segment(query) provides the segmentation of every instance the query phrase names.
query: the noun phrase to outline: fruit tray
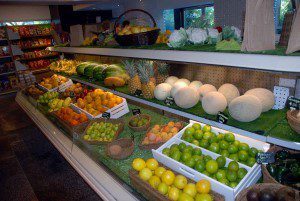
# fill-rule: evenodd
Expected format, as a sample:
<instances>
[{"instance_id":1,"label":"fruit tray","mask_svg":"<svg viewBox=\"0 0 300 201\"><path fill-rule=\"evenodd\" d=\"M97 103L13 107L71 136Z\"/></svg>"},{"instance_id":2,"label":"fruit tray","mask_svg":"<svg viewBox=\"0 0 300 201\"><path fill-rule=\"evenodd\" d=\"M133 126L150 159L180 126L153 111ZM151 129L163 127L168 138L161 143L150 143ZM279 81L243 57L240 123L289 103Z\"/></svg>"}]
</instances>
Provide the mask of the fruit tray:
<instances>
[{"instance_id":1,"label":"fruit tray","mask_svg":"<svg viewBox=\"0 0 300 201\"><path fill-rule=\"evenodd\" d=\"M68 81L64 83L59 86L52 89L50 89L50 90L39 84L38 85L41 89L47 92L50 91L54 91L63 92L72 85L73 85L73 81L70 79L68 79Z\"/></svg>"},{"instance_id":2,"label":"fruit tray","mask_svg":"<svg viewBox=\"0 0 300 201\"><path fill-rule=\"evenodd\" d=\"M156 160L179 173L189 178L194 181L199 181L197 180L204 179L209 180L211 184L212 190L221 194L224 196L226 201L233 201L240 191L249 186L256 183L262 175L259 167L251 168L243 164L239 164L240 167L245 168L248 172L235 188L232 188L202 173L198 172L198 171L187 166L163 154L162 151L164 148L168 148L175 144L179 144L182 142L186 144L186 145L190 145L194 148L199 148L199 147L184 141L175 137L156 150L152 150L153 155ZM220 155L207 150L200 147L204 155L208 155L215 159L220 156ZM233 160L226 158L226 167Z\"/></svg>"},{"instance_id":3,"label":"fruit tray","mask_svg":"<svg viewBox=\"0 0 300 201\"><path fill-rule=\"evenodd\" d=\"M124 129L124 121L121 119L112 119L108 120L104 119L92 119L94 120L90 120L88 126L86 126L83 133L79 135L79 138L84 142L91 145L102 145L110 143L117 139L119 135ZM113 139L111 140L113 141L107 142L97 141L93 140L89 141L83 139L83 137L87 132L88 128L95 122L108 122L114 124L119 124L119 127L115 134ZM83 130L83 126L81 125L82 126L78 127L77 131L82 130Z\"/></svg>"},{"instance_id":4,"label":"fruit tray","mask_svg":"<svg viewBox=\"0 0 300 201\"><path fill-rule=\"evenodd\" d=\"M131 117L128 123L128 127L134 131L137 132L139 132L147 130L150 126L151 120L151 116L146 114L141 114L139 115L142 119L143 118L147 119L147 123L145 125L138 127L132 126L130 122L135 118L137 118L137 116L135 116L135 115Z\"/></svg>"},{"instance_id":5,"label":"fruit tray","mask_svg":"<svg viewBox=\"0 0 300 201\"><path fill-rule=\"evenodd\" d=\"M112 108L107 110L106 113L109 113L111 119L117 119L128 113L129 111L128 105L126 99L122 98L123 99L122 103ZM91 119L102 118L102 114L96 115L98 116L93 116L93 115L87 112L87 111L80 108L74 104L71 104L71 106L75 111L80 112L84 112L90 120Z\"/></svg>"},{"instance_id":6,"label":"fruit tray","mask_svg":"<svg viewBox=\"0 0 300 201\"><path fill-rule=\"evenodd\" d=\"M162 194L157 190L152 187L149 183L144 181L141 179L140 179L138 171L136 171L132 169L130 169L129 172L130 181L134 188L137 189L138 192L142 193L145 198L150 201L161 201L170 200L168 197ZM209 193L213 196L214 200L215 201L225 201L224 196L220 195L221 194L214 192L216 191L212 191ZM188 178L188 183L196 183L194 182ZM181 174L179 172L173 171L175 175ZM165 166L159 163L159 167L160 166L166 167ZM165 169L169 169L171 168L167 168Z\"/></svg>"}]
</instances>

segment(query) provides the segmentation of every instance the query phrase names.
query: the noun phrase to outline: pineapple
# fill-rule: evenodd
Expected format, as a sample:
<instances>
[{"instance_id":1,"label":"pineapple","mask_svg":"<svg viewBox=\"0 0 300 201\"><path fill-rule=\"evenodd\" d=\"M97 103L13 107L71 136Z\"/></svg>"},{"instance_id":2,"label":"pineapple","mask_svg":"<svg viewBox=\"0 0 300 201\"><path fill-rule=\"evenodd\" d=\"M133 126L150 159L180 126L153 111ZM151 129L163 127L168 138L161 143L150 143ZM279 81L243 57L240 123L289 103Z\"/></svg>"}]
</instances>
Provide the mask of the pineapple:
<instances>
[{"instance_id":1,"label":"pineapple","mask_svg":"<svg viewBox=\"0 0 300 201\"><path fill-rule=\"evenodd\" d=\"M149 73L150 81L151 82L152 82L154 86L156 86L156 82L154 70L153 61L149 61L143 60L140 62L145 66Z\"/></svg>"},{"instance_id":2,"label":"pineapple","mask_svg":"<svg viewBox=\"0 0 300 201\"><path fill-rule=\"evenodd\" d=\"M158 71L156 82L157 80L157 84L164 83L165 81L169 76L169 65L167 63L161 62L157 62L157 73Z\"/></svg>"},{"instance_id":3,"label":"pineapple","mask_svg":"<svg viewBox=\"0 0 300 201\"><path fill-rule=\"evenodd\" d=\"M128 73L130 77L129 81L128 82L128 86L130 94L134 94L136 91L137 90L141 90L141 82L136 69L134 60L125 60L123 63L125 68Z\"/></svg>"},{"instance_id":4,"label":"pineapple","mask_svg":"<svg viewBox=\"0 0 300 201\"><path fill-rule=\"evenodd\" d=\"M138 70L138 73L140 77L142 85L141 84L141 88L144 98L149 99L155 98L154 97L154 93L155 85L151 79L150 80L151 73L149 71L149 66L144 64L146 63L144 61L140 61L137 66Z\"/></svg>"}]
</instances>

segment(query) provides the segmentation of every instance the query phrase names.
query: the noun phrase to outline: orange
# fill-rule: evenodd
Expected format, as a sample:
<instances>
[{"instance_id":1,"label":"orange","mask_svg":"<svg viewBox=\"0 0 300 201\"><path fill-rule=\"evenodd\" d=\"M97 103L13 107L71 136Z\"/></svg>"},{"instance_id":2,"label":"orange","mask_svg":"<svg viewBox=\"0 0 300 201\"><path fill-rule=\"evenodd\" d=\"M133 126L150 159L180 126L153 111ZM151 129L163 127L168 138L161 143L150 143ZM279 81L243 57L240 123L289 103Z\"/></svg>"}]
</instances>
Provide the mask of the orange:
<instances>
[{"instance_id":1,"label":"orange","mask_svg":"<svg viewBox=\"0 0 300 201\"><path fill-rule=\"evenodd\" d=\"M163 182L170 186L171 185L173 184L175 177L174 173L172 171L168 170L167 170L162 174L161 178L162 182Z\"/></svg>"},{"instance_id":2,"label":"orange","mask_svg":"<svg viewBox=\"0 0 300 201\"><path fill-rule=\"evenodd\" d=\"M196 184L196 188L198 192L198 193L205 194L209 193L211 188L211 185L209 181L204 179L203 180L199 180Z\"/></svg>"},{"instance_id":3,"label":"orange","mask_svg":"<svg viewBox=\"0 0 300 201\"><path fill-rule=\"evenodd\" d=\"M140 158L137 158L133 160L132 165L133 169L136 169L134 170L139 171L146 167L146 164L144 160Z\"/></svg>"},{"instance_id":4,"label":"orange","mask_svg":"<svg viewBox=\"0 0 300 201\"><path fill-rule=\"evenodd\" d=\"M153 159L155 158L151 158L146 161L146 165L150 170L154 170L158 168L158 164L157 160Z\"/></svg>"}]
</instances>

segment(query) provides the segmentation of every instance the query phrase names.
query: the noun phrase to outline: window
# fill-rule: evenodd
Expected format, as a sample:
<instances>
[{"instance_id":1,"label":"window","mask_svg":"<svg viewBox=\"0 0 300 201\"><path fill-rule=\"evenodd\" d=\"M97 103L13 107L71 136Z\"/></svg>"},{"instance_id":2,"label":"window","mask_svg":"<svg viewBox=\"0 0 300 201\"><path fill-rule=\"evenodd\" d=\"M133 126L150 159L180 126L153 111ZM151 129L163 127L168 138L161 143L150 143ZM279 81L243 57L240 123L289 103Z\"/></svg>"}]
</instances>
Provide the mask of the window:
<instances>
[{"instance_id":1,"label":"window","mask_svg":"<svg viewBox=\"0 0 300 201\"><path fill-rule=\"evenodd\" d=\"M275 17L274 15L275 21L275 28L277 32L277 33L281 33L281 31L284 19L286 13L291 12L293 10L293 6L292 5L291 0L275 0L274 7L274 11Z\"/></svg>"},{"instance_id":2,"label":"window","mask_svg":"<svg viewBox=\"0 0 300 201\"><path fill-rule=\"evenodd\" d=\"M175 27L174 16L174 10L172 9L168 9L170 10L164 10L163 13L163 18L166 31L167 30L174 31Z\"/></svg>"},{"instance_id":3,"label":"window","mask_svg":"<svg viewBox=\"0 0 300 201\"><path fill-rule=\"evenodd\" d=\"M207 5L197 6L198 7L184 8L183 11L183 25L186 29L187 28L196 24L198 20L199 19L201 18L206 20L207 22L208 27L213 27L214 25L214 8L213 4L205 4Z\"/></svg>"}]
</instances>

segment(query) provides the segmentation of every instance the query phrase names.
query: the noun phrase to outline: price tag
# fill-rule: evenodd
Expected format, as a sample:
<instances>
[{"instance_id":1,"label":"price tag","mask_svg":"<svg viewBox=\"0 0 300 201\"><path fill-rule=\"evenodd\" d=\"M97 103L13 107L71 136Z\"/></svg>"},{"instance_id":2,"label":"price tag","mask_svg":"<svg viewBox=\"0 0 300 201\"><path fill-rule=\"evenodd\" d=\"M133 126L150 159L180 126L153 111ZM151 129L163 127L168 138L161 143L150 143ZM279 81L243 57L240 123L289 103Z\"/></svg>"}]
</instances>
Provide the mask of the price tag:
<instances>
[{"instance_id":1,"label":"price tag","mask_svg":"<svg viewBox=\"0 0 300 201\"><path fill-rule=\"evenodd\" d=\"M292 96L290 96L287 101L287 107L291 110L300 110L300 99L298 99Z\"/></svg>"},{"instance_id":2,"label":"price tag","mask_svg":"<svg viewBox=\"0 0 300 201\"><path fill-rule=\"evenodd\" d=\"M262 130L258 130L253 132L259 135L264 135L265 133L266 132Z\"/></svg>"},{"instance_id":3,"label":"price tag","mask_svg":"<svg viewBox=\"0 0 300 201\"><path fill-rule=\"evenodd\" d=\"M37 82L34 82L35 87L39 89L40 90L45 91L45 89L40 86Z\"/></svg>"},{"instance_id":4,"label":"price tag","mask_svg":"<svg viewBox=\"0 0 300 201\"><path fill-rule=\"evenodd\" d=\"M275 161L275 154L273 153L258 153L256 156L256 160L258 164L265 164L274 163Z\"/></svg>"},{"instance_id":5,"label":"price tag","mask_svg":"<svg viewBox=\"0 0 300 201\"><path fill-rule=\"evenodd\" d=\"M142 96L142 91L138 89L137 89L134 94L134 96Z\"/></svg>"},{"instance_id":6,"label":"price tag","mask_svg":"<svg viewBox=\"0 0 300 201\"><path fill-rule=\"evenodd\" d=\"M102 118L109 119L110 119L110 113L109 112L105 112L103 113L102 114Z\"/></svg>"},{"instance_id":7,"label":"price tag","mask_svg":"<svg viewBox=\"0 0 300 201\"><path fill-rule=\"evenodd\" d=\"M141 113L140 109L132 109L132 114L135 115L140 115Z\"/></svg>"},{"instance_id":8,"label":"price tag","mask_svg":"<svg viewBox=\"0 0 300 201\"><path fill-rule=\"evenodd\" d=\"M167 97L165 100L165 104L171 106L169 105L173 105L175 103L173 97Z\"/></svg>"},{"instance_id":9,"label":"price tag","mask_svg":"<svg viewBox=\"0 0 300 201\"><path fill-rule=\"evenodd\" d=\"M217 120L219 123L226 124L228 120L228 116L222 112L219 112L217 115Z\"/></svg>"}]
</instances>

